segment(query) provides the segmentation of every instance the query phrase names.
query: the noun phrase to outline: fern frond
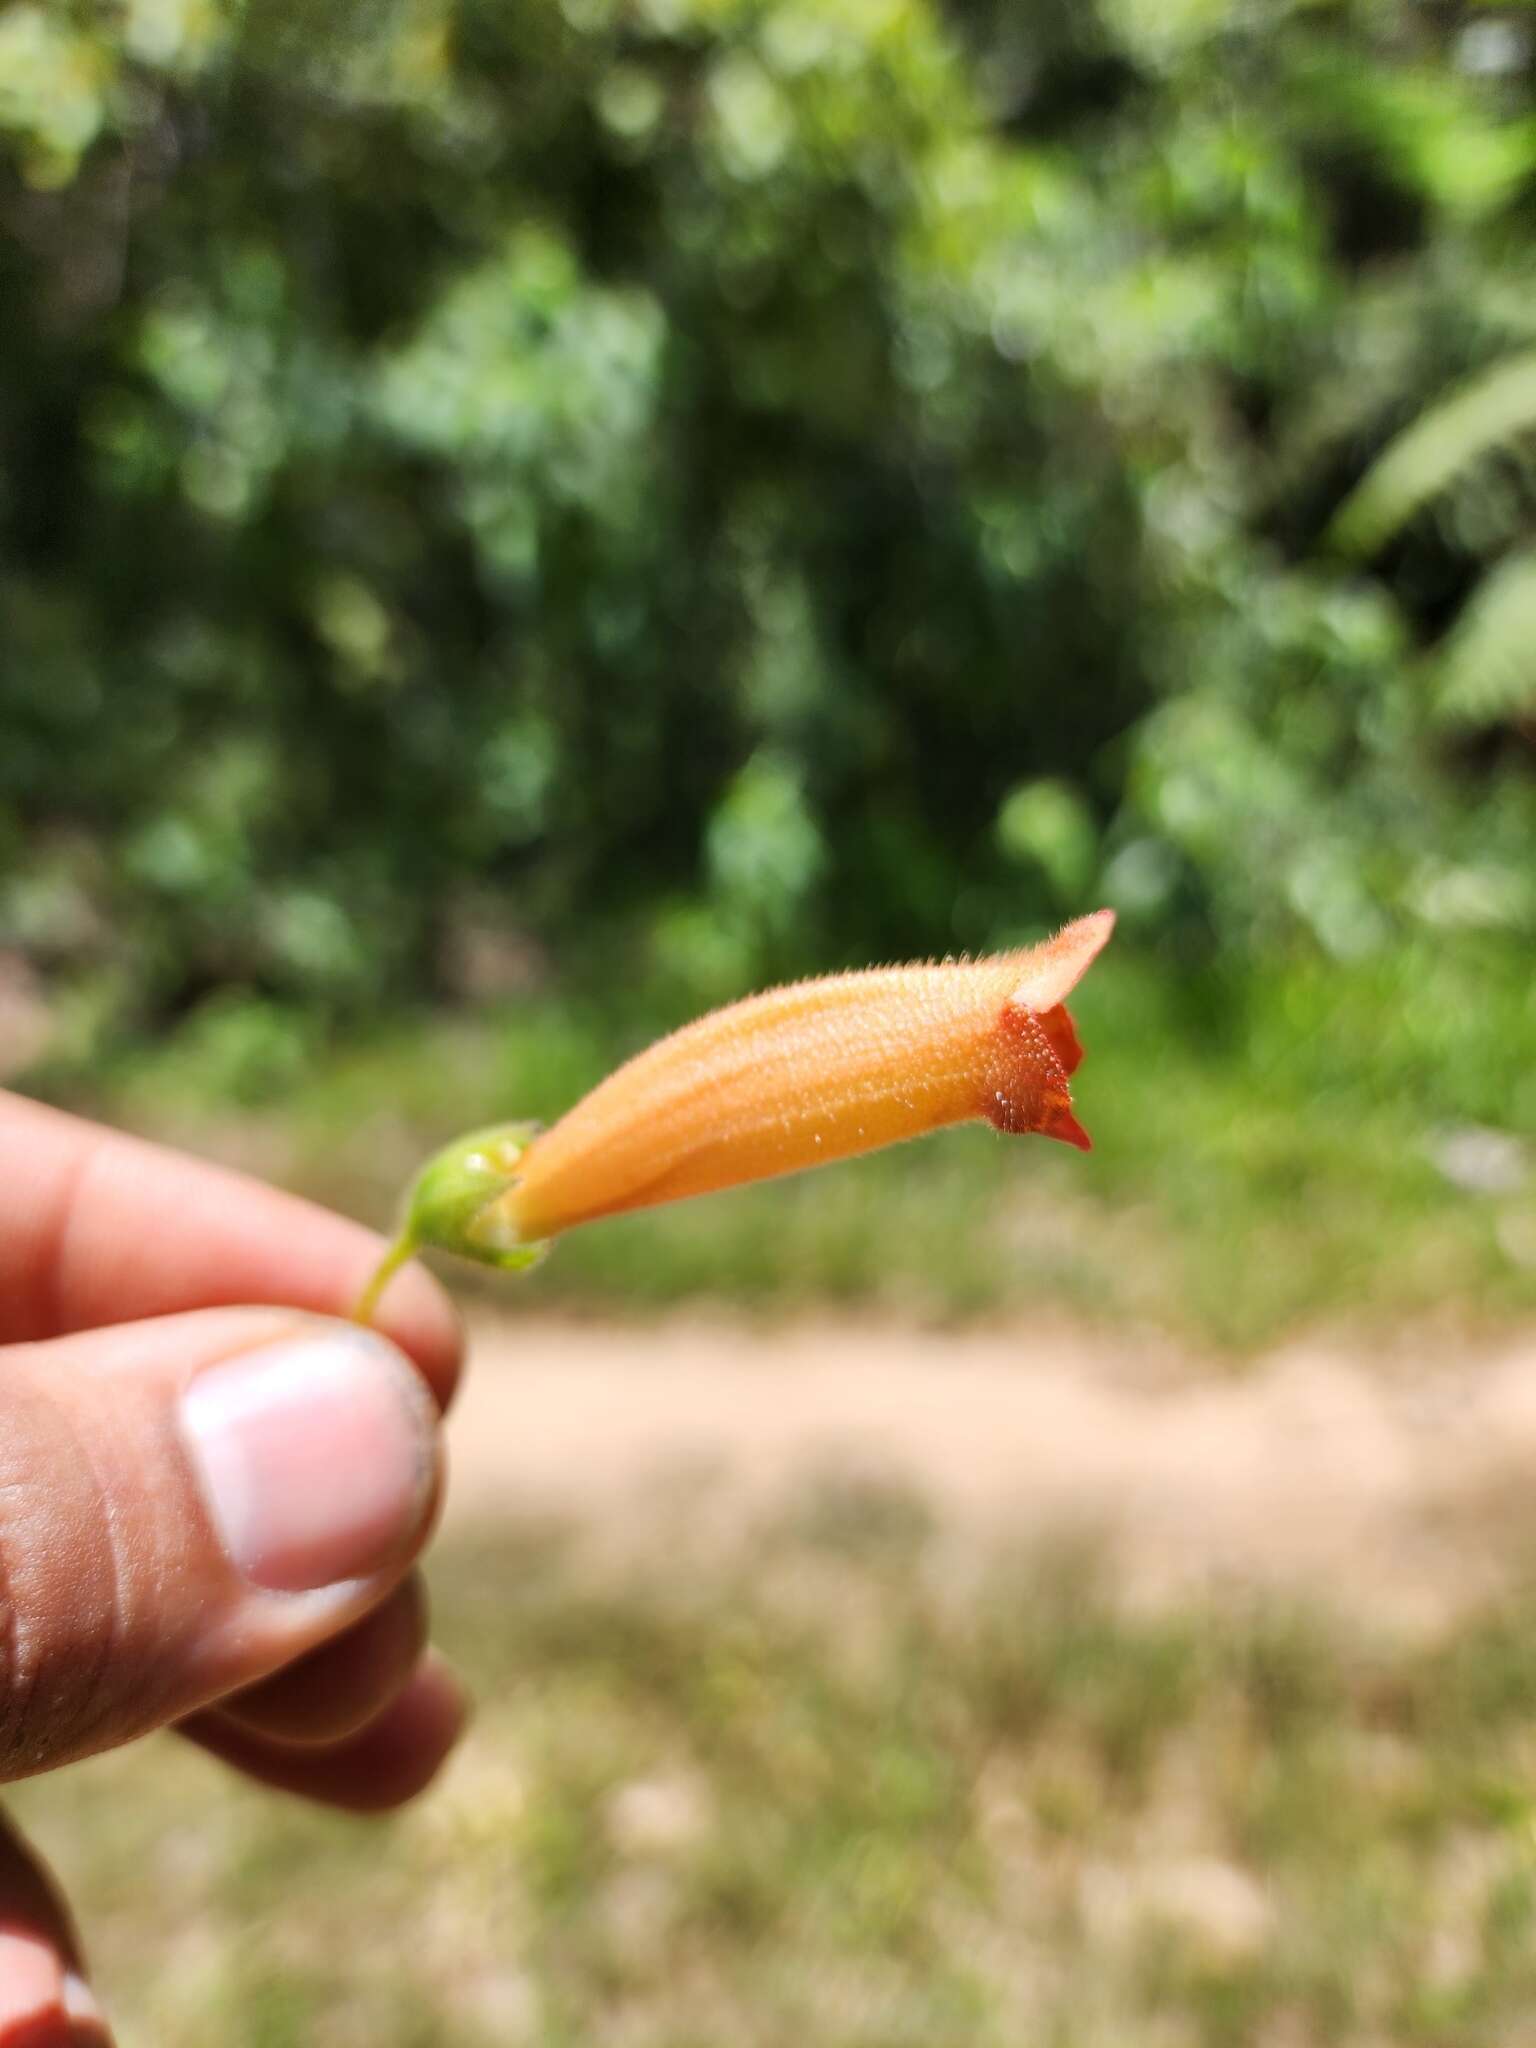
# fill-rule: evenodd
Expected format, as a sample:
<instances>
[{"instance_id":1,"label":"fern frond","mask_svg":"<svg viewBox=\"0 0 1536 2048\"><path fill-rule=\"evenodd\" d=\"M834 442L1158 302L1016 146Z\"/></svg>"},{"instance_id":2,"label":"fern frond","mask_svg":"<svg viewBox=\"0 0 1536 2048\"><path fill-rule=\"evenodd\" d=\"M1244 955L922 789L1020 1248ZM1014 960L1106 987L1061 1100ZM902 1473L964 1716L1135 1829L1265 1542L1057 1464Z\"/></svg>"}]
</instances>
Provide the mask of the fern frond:
<instances>
[{"instance_id":1,"label":"fern frond","mask_svg":"<svg viewBox=\"0 0 1536 2048\"><path fill-rule=\"evenodd\" d=\"M1440 686L1436 712L1447 724L1488 726L1536 714L1536 546L1503 558L1478 584L1444 644L1439 659Z\"/></svg>"},{"instance_id":2,"label":"fern frond","mask_svg":"<svg viewBox=\"0 0 1536 2048\"><path fill-rule=\"evenodd\" d=\"M1338 509L1327 532L1334 547L1356 556L1368 556L1400 529L1419 509L1483 454L1536 428L1536 349L1505 360L1461 385L1452 395L1423 413L1389 445Z\"/></svg>"}]
</instances>

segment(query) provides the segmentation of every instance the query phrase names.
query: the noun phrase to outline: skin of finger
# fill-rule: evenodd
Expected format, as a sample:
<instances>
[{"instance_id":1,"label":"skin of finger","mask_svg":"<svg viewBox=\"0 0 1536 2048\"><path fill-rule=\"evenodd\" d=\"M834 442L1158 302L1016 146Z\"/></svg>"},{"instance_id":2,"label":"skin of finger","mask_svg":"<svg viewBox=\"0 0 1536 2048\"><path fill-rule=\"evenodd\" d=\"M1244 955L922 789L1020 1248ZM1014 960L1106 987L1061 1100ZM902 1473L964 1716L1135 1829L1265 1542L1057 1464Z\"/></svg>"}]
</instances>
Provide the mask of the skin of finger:
<instances>
[{"instance_id":1,"label":"skin of finger","mask_svg":"<svg viewBox=\"0 0 1536 2048\"><path fill-rule=\"evenodd\" d=\"M5 1093L0 1094L0 1342L38 1341L86 1329L198 1309L252 1304L289 1307L326 1315L348 1315L384 1248L377 1235L320 1207L245 1177ZM448 1296L424 1268L413 1264L391 1284L377 1320L379 1329L414 1359L442 1407L452 1398L462 1362L463 1332Z\"/></svg>"},{"instance_id":2,"label":"skin of finger","mask_svg":"<svg viewBox=\"0 0 1536 2048\"><path fill-rule=\"evenodd\" d=\"M388 1812L420 1794L436 1775L460 1737L468 1717L467 1702L459 1682L442 1660L429 1650L396 1700L359 1734L330 1747L299 1748L269 1741L234 1725L226 1715L199 1715L184 1725L183 1732L201 1748L265 1786L359 1815Z\"/></svg>"},{"instance_id":3,"label":"skin of finger","mask_svg":"<svg viewBox=\"0 0 1536 2048\"><path fill-rule=\"evenodd\" d=\"M168 1318L12 1350L6 1356L0 1448L0 1571L10 1612L21 1621L0 1644L0 1779L28 1775L149 1731L268 1677L361 1619L393 1591L430 1531L430 1507L404 1555L368 1577L306 1593L266 1593L247 1584L226 1557L209 1524L175 1421L178 1398L196 1372L217 1360L312 1329L309 1320L280 1310L247 1310Z\"/></svg>"},{"instance_id":4,"label":"skin of finger","mask_svg":"<svg viewBox=\"0 0 1536 2048\"><path fill-rule=\"evenodd\" d=\"M70 2038L71 2048L111 2048L111 2035L105 2018L89 1986L78 1976L67 1972L64 1990L65 2009L72 2026Z\"/></svg>"},{"instance_id":5,"label":"skin of finger","mask_svg":"<svg viewBox=\"0 0 1536 2048\"><path fill-rule=\"evenodd\" d=\"M60 2044L60 2048L73 2048L77 2041L105 2042L106 2034L82 1976L78 1942L68 1912L51 1878L9 1821L0 1817L0 2048L12 2048L12 2044Z\"/></svg>"},{"instance_id":6,"label":"skin of finger","mask_svg":"<svg viewBox=\"0 0 1536 2048\"><path fill-rule=\"evenodd\" d=\"M271 1742L296 1746L333 1745L359 1732L389 1707L411 1678L427 1642L427 1601L421 1577L414 1573L373 1612L341 1634L267 1680L224 1701L217 1711L236 1727Z\"/></svg>"}]
</instances>

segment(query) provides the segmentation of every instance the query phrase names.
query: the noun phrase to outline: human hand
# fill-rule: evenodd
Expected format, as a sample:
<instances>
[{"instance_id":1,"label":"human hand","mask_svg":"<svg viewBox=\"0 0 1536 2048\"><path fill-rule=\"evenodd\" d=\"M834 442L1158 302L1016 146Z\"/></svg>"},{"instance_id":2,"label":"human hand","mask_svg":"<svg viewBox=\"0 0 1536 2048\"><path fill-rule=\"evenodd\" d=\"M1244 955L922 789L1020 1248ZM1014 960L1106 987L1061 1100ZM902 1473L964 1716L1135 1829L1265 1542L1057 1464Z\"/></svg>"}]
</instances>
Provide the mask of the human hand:
<instances>
[{"instance_id":1,"label":"human hand","mask_svg":"<svg viewBox=\"0 0 1536 2048\"><path fill-rule=\"evenodd\" d=\"M169 1725L259 1781L352 1811L383 1810L419 1791L449 1751L464 1717L458 1685L425 1645L425 1601L411 1566L434 1517L440 1478L439 1422L460 1370L460 1336L448 1299L419 1266L392 1286L376 1333L341 1321L380 1251L371 1233L300 1200L7 1095L0 1095L0 1783L43 1771ZM0 1819L0 2048L65 2048L108 2040L66 1912L32 1853Z\"/></svg>"}]
</instances>

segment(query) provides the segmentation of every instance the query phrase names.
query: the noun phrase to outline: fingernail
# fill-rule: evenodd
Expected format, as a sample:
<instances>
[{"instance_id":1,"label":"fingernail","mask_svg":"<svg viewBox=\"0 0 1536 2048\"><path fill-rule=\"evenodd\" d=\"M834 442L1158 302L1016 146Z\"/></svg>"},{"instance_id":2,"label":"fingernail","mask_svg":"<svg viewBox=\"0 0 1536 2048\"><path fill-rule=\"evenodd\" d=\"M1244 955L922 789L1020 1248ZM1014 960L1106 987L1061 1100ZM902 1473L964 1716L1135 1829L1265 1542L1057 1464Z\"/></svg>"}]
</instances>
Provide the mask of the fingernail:
<instances>
[{"instance_id":1,"label":"fingernail","mask_svg":"<svg viewBox=\"0 0 1536 2048\"><path fill-rule=\"evenodd\" d=\"M57 2038L59 2024L62 1977L60 1961L52 1940L40 1932L24 1927L17 1930L0 1930L0 2042L48 2041L50 2027Z\"/></svg>"},{"instance_id":2,"label":"fingernail","mask_svg":"<svg viewBox=\"0 0 1536 2048\"><path fill-rule=\"evenodd\" d=\"M307 1336L218 1363L196 1376L182 1399L182 1426L207 1507L227 1555L248 1580L262 1588L291 1591L315 1589L368 1574L399 1557L420 1528L433 1495L436 1466L435 1411L424 1383L401 1354L381 1338L351 1330Z\"/></svg>"}]
</instances>

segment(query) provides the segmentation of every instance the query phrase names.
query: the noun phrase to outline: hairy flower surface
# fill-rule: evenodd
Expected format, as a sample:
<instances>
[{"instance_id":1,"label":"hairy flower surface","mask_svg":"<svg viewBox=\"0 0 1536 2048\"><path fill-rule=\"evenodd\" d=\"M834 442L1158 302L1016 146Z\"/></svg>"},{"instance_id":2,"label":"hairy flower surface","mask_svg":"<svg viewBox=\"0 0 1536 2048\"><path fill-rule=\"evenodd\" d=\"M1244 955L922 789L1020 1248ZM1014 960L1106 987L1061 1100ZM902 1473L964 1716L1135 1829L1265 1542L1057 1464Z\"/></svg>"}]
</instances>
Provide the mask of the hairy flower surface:
<instances>
[{"instance_id":1,"label":"hairy flower surface","mask_svg":"<svg viewBox=\"0 0 1536 2048\"><path fill-rule=\"evenodd\" d=\"M1073 1113L1070 1080L1082 1053L1064 1001L1108 939L1115 919L1107 909L1076 921L1039 946L982 959L860 971L781 987L711 1013L655 1044L618 1069L520 1154L513 1181L484 1213L476 1233L487 1245L528 1245L598 1218L798 1171L977 1118L1009 1133L1039 1132L1087 1150L1090 1141Z\"/></svg>"}]
</instances>

